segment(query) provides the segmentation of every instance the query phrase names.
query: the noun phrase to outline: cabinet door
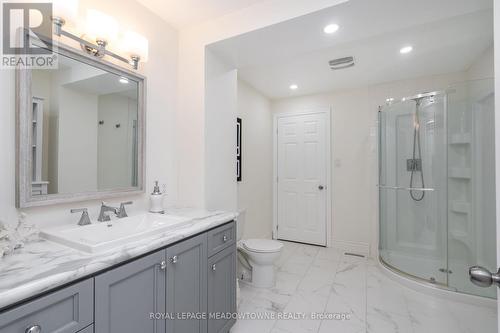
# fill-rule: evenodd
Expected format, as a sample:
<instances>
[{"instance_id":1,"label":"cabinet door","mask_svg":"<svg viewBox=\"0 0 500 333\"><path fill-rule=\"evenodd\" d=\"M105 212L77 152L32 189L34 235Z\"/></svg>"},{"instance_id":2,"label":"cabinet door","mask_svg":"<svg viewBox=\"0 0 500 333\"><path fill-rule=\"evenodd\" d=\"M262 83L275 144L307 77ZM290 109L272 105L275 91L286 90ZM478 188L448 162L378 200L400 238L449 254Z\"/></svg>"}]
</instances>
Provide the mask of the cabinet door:
<instances>
[{"instance_id":1,"label":"cabinet door","mask_svg":"<svg viewBox=\"0 0 500 333\"><path fill-rule=\"evenodd\" d=\"M107 272L95 278L95 333L165 333L165 320L159 320L151 319L151 315L165 312L165 273L160 264L165 261L165 251L163 250L146 257L142 258Z\"/></svg>"},{"instance_id":2,"label":"cabinet door","mask_svg":"<svg viewBox=\"0 0 500 333\"><path fill-rule=\"evenodd\" d=\"M208 261L208 314L213 317L208 321L208 333L217 333L228 332L235 322L235 320L225 314L231 314L236 312L236 247L233 243L233 245L213 256Z\"/></svg>"},{"instance_id":3,"label":"cabinet door","mask_svg":"<svg viewBox=\"0 0 500 333\"><path fill-rule=\"evenodd\" d=\"M167 313L175 317L166 319L167 333L196 333L201 332L206 333L207 327L207 320L201 317L192 317L206 314L207 298L207 280L206 276L207 254L207 244L206 233L182 242L167 249L167 268L166 295Z\"/></svg>"}]
</instances>

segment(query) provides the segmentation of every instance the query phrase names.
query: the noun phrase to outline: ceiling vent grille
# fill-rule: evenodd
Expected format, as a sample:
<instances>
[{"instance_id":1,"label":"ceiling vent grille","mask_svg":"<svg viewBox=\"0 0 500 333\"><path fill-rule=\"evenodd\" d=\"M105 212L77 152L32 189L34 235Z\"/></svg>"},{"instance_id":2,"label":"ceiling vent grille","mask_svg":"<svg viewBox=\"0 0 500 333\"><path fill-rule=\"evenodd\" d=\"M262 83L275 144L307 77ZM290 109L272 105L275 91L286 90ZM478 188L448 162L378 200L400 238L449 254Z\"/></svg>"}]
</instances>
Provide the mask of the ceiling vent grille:
<instances>
[{"instance_id":1,"label":"ceiling vent grille","mask_svg":"<svg viewBox=\"0 0 500 333\"><path fill-rule=\"evenodd\" d=\"M354 57L351 56L349 57L340 58L329 61L329 65L332 71L333 70L338 70L347 68L352 67L356 64L355 63Z\"/></svg>"}]
</instances>

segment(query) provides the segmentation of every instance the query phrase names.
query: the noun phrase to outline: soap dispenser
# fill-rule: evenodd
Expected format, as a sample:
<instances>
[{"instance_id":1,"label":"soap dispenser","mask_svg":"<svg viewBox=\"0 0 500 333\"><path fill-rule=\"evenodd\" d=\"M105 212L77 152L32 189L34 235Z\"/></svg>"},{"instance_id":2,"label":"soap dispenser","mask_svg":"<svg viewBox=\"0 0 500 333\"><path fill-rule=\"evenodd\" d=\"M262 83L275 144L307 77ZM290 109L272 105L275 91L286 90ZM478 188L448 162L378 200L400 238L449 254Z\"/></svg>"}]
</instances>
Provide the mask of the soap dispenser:
<instances>
[{"instance_id":1,"label":"soap dispenser","mask_svg":"<svg viewBox=\"0 0 500 333\"><path fill-rule=\"evenodd\" d=\"M159 182L155 180L155 184L153 192L151 193L150 200L150 212L153 213L160 213L160 214L164 213L163 204L164 194L160 192Z\"/></svg>"}]
</instances>

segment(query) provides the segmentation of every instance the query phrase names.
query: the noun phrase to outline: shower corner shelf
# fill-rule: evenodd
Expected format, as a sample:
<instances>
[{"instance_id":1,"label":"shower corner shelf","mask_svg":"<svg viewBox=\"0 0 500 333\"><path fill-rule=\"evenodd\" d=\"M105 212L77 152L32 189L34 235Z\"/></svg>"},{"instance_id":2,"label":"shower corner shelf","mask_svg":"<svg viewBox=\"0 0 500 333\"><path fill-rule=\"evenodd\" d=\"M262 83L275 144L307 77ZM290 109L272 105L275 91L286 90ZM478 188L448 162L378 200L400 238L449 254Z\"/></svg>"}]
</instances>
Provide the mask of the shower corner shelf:
<instances>
[{"instance_id":1,"label":"shower corner shelf","mask_svg":"<svg viewBox=\"0 0 500 333\"><path fill-rule=\"evenodd\" d=\"M461 241L466 244L468 244L470 241L468 235L465 231L459 230L450 230L450 235L451 235L453 239Z\"/></svg>"},{"instance_id":2,"label":"shower corner shelf","mask_svg":"<svg viewBox=\"0 0 500 333\"><path fill-rule=\"evenodd\" d=\"M454 167L449 170L448 178L462 179L471 179L471 169L469 168Z\"/></svg>"},{"instance_id":3,"label":"shower corner shelf","mask_svg":"<svg viewBox=\"0 0 500 333\"><path fill-rule=\"evenodd\" d=\"M470 144L471 142L471 134L469 133L459 133L455 134L452 134L450 138L449 144L452 145L461 145Z\"/></svg>"},{"instance_id":4,"label":"shower corner shelf","mask_svg":"<svg viewBox=\"0 0 500 333\"><path fill-rule=\"evenodd\" d=\"M470 214L471 210L471 204L467 202L463 201L452 201L450 204L450 210L455 213L464 214Z\"/></svg>"}]
</instances>

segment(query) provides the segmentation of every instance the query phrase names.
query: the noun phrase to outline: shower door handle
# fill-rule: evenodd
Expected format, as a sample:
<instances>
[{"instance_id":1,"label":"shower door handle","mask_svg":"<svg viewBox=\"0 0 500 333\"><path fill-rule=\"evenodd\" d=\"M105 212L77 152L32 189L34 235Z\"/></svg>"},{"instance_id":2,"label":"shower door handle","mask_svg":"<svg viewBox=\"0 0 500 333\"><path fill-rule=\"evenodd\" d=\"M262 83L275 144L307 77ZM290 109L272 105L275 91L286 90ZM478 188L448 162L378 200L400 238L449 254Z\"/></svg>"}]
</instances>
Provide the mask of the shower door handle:
<instances>
[{"instance_id":1,"label":"shower door handle","mask_svg":"<svg viewBox=\"0 0 500 333\"><path fill-rule=\"evenodd\" d=\"M494 283L498 287L500 287L500 268L496 273L492 273L487 269L483 267L479 266L473 266L469 268L469 273L470 281L477 286L486 288L492 286Z\"/></svg>"},{"instance_id":2,"label":"shower door handle","mask_svg":"<svg viewBox=\"0 0 500 333\"><path fill-rule=\"evenodd\" d=\"M379 188L384 189L398 190L411 191L417 191L432 192L436 190L433 188L420 188L406 187L388 186L382 185L378 185Z\"/></svg>"}]
</instances>

